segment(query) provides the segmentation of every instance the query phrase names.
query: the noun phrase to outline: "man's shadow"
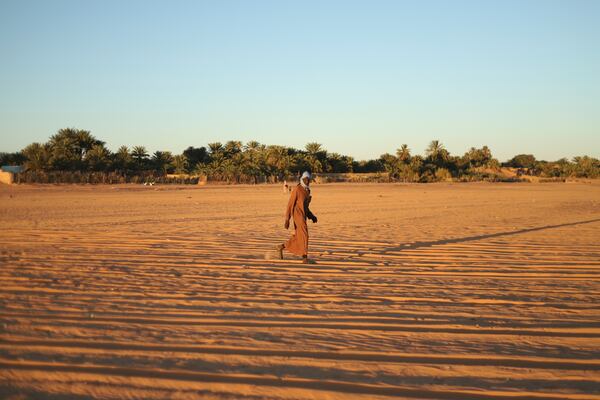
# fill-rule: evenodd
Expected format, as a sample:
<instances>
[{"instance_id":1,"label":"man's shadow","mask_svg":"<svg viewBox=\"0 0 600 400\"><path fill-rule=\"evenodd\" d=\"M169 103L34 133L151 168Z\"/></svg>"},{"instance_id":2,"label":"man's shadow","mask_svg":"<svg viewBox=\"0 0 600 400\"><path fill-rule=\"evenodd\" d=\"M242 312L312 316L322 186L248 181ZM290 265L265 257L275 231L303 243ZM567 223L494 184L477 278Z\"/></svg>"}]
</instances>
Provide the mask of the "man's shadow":
<instances>
[{"instance_id":1,"label":"man's shadow","mask_svg":"<svg viewBox=\"0 0 600 400\"><path fill-rule=\"evenodd\" d=\"M544 230L556 228L586 224L597 222L600 222L600 218L595 219L561 224L541 226L542 227L527 228L513 231L501 232L496 233L472 236L450 239L446 239L434 241L424 241L392 247L386 247L381 249L381 252L398 251L428 247L439 245L458 243L493 238L497 237L508 236Z\"/></svg>"}]
</instances>

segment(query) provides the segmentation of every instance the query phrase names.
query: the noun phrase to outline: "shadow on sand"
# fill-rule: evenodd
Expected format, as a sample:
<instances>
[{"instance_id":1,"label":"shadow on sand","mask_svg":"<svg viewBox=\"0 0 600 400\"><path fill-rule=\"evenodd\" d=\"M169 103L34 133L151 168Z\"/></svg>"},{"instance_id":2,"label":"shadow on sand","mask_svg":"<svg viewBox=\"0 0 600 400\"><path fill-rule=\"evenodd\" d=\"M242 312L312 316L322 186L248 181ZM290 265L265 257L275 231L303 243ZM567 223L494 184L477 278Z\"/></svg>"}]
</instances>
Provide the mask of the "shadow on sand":
<instances>
[{"instance_id":1,"label":"shadow on sand","mask_svg":"<svg viewBox=\"0 0 600 400\"><path fill-rule=\"evenodd\" d=\"M418 242L392 247L386 247L380 250L382 253L392 251L400 251L408 249L413 249L449 244L466 242L492 238L506 236L514 235L532 232L556 228L586 224L597 222L600 222L600 218L596 218L594 219L568 223L529 228L511 231L494 233L450 239L446 239L434 241L426 241Z\"/></svg>"}]
</instances>

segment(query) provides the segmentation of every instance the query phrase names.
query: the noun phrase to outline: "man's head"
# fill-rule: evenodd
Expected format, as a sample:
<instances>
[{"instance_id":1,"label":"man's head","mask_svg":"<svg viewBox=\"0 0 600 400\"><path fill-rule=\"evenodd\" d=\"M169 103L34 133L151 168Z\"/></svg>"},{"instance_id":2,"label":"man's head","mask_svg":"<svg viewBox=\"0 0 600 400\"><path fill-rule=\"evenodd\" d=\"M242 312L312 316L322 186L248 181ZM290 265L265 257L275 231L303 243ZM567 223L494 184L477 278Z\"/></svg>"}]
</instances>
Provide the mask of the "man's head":
<instances>
[{"instance_id":1,"label":"man's head","mask_svg":"<svg viewBox=\"0 0 600 400\"><path fill-rule=\"evenodd\" d=\"M301 181L305 184L303 185L309 186L310 182L312 178L310 173L307 171L306 171L302 174L301 179Z\"/></svg>"}]
</instances>

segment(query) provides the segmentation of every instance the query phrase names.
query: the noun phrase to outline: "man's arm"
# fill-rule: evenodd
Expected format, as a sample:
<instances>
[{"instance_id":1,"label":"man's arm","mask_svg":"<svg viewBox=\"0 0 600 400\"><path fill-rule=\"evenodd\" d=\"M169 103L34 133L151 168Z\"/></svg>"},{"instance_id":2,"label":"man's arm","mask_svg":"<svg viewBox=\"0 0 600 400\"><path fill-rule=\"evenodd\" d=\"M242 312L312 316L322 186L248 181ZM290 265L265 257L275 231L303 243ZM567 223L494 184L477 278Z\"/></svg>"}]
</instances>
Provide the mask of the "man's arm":
<instances>
[{"instance_id":1,"label":"man's arm","mask_svg":"<svg viewBox=\"0 0 600 400\"><path fill-rule=\"evenodd\" d=\"M317 218L311 211L307 205L306 210L306 215L308 219L312 220L313 223L315 223L317 222Z\"/></svg>"}]
</instances>

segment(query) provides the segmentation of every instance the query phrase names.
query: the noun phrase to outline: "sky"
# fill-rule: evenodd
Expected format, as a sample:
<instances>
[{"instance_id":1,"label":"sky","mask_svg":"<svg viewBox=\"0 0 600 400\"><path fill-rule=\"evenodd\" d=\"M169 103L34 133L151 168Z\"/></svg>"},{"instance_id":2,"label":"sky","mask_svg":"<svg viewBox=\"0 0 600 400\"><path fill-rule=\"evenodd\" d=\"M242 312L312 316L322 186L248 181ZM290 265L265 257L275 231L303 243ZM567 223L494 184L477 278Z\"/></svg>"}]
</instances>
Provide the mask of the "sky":
<instances>
[{"instance_id":1,"label":"sky","mask_svg":"<svg viewBox=\"0 0 600 400\"><path fill-rule=\"evenodd\" d=\"M440 140L452 154L461 155L471 147L489 146L501 162L519 153L533 153L537 158L551 160L585 154L600 158L600 1L490 1L382 1L378 0L232 1L61 1L0 0L0 151L16 152L32 142L46 142L59 128L71 127L89 130L113 151L122 145L145 145L149 151L164 150L180 153L189 146L199 147L215 141L242 140L303 148L307 142L320 142L328 151L350 155L359 160L376 158L407 143L414 154L422 154L430 140Z\"/></svg>"}]
</instances>

